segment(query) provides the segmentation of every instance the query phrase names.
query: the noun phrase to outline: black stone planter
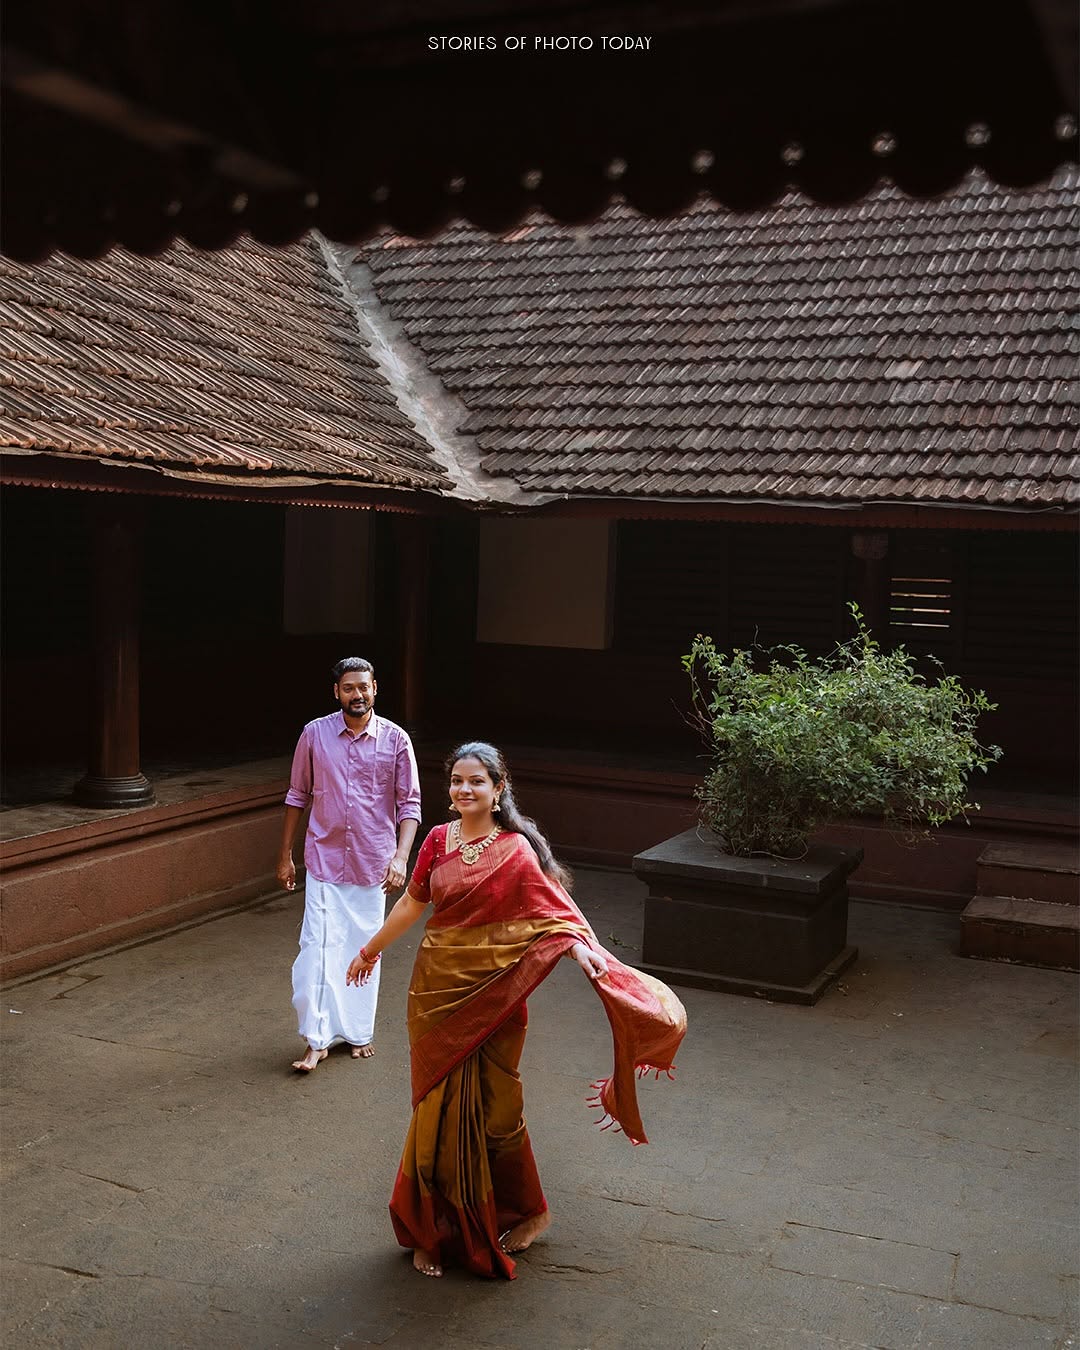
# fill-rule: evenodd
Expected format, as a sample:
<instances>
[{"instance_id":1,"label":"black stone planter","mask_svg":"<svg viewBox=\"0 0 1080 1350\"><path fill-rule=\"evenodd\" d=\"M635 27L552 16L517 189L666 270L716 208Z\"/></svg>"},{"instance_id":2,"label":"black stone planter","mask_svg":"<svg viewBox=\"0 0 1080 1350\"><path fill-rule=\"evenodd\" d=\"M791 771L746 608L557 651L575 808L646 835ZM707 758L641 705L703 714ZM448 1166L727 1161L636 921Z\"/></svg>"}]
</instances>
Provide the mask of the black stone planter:
<instances>
[{"instance_id":1,"label":"black stone planter","mask_svg":"<svg viewBox=\"0 0 1080 1350\"><path fill-rule=\"evenodd\" d=\"M668 982L803 1004L814 1004L856 957L858 950L847 944L848 878L862 860L862 850L814 845L799 862L737 857L722 853L705 830L690 829L634 857L633 870L649 887L645 910L642 968Z\"/></svg>"}]
</instances>

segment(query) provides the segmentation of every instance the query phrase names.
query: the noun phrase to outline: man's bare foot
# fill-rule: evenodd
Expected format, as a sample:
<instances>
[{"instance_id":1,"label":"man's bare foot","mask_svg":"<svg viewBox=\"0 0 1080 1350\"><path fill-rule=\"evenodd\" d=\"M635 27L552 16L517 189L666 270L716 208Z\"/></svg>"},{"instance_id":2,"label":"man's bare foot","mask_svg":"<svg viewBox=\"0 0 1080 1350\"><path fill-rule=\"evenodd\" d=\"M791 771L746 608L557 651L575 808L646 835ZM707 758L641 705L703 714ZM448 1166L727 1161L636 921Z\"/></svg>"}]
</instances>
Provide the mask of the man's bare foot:
<instances>
[{"instance_id":1,"label":"man's bare foot","mask_svg":"<svg viewBox=\"0 0 1080 1350\"><path fill-rule=\"evenodd\" d=\"M437 1278L442 1276L443 1272L441 1266L433 1254L423 1249L414 1249L413 1260L414 1269L427 1276Z\"/></svg>"},{"instance_id":2,"label":"man's bare foot","mask_svg":"<svg viewBox=\"0 0 1080 1350\"><path fill-rule=\"evenodd\" d=\"M524 1251L545 1231L551 1226L551 1215L548 1209L540 1214L524 1220L500 1236L500 1246L504 1253L512 1254Z\"/></svg>"},{"instance_id":3,"label":"man's bare foot","mask_svg":"<svg viewBox=\"0 0 1080 1350\"><path fill-rule=\"evenodd\" d=\"M374 1045L371 1043L361 1046L351 1045L351 1058L356 1059L373 1057L375 1053Z\"/></svg>"},{"instance_id":4,"label":"man's bare foot","mask_svg":"<svg viewBox=\"0 0 1080 1350\"><path fill-rule=\"evenodd\" d=\"M309 1073L329 1054L326 1049L319 1050L309 1047L304 1056L300 1059L292 1063L292 1068L299 1072Z\"/></svg>"}]
</instances>

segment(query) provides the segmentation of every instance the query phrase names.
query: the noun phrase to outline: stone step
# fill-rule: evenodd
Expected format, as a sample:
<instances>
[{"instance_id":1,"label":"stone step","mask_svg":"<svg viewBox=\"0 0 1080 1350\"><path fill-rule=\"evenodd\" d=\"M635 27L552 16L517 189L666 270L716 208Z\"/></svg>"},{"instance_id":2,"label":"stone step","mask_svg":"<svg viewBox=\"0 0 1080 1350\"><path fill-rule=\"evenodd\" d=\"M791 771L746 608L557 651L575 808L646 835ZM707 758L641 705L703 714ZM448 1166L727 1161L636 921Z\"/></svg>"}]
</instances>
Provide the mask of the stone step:
<instances>
[{"instance_id":1,"label":"stone step","mask_svg":"<svg viewBox=\"0 0 1080 1350\"><path fill-rule=\"evenodd\" d=\"M1080 971L1080 909L1075 905L1011 897L979 895L973 898L961 915L960 954L971 957L1014 962L1018 964Z\"/></svg>"},{"instance_id":2,"label":"stone step","mask_svg":"<svg viewBox=\"0 0 1080 1350\"><path fill-rule=\"evenodd\" d=\"M1080 849L1070 844L1047 841L1033 844L995 844L984 849L977 861L976 895L1029 899L1069 905L1080 905Z\"/></svg>"}]
</instances>

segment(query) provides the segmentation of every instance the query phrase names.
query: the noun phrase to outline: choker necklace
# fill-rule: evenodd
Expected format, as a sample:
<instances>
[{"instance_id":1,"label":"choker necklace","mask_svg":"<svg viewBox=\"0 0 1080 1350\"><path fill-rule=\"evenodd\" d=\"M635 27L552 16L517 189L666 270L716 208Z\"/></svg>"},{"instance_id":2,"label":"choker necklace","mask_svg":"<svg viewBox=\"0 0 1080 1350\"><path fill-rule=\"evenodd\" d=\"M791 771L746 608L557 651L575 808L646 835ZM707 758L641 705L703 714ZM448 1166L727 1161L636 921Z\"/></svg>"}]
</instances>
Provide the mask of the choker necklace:
<instances>
[{"instance_id":1,"label":"choker necklace","mask_svg":"<svg viewBox=\"0 0 1080 1350\"><path fill-rule=\"evenodd\" d=\"M501 826L496 824L492 830L483 840L467 842L462 840L460 822L454 822L456 841L462 861L467 865L473 865L478 861L482 853L497 837L501 832Z\"/></svg>"}]
</instances>

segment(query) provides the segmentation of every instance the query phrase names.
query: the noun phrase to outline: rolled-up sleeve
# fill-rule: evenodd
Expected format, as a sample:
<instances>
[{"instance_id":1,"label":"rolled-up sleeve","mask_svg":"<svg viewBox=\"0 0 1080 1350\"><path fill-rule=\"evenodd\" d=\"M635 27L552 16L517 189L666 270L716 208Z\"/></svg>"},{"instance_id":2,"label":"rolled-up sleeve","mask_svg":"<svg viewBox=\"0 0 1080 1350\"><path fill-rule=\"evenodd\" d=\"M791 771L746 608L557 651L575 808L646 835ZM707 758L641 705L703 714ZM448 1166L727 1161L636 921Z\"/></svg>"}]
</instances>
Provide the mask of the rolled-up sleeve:
<instances>
[{"instance_id":1,"label":"rolled-up sleeve","mask_svg":"<svg viewBox=\"0 0 1080 1350\"><path fill-rule=\"evenodd\" d=\"M396 825L405 819L422 820L419 775L412 744L407 734L403 732L400 736L396 754L395 790L396 796Z\"/></svg>"},{"instance_id":2,"label":"rolled-up sleeve","mask_svg":"<svg viewBox=\"0 0 1080 1350\"><path fill-rule=\"evenodd\" d=\"M305 809L312 800L313 771L312 766L312 753L310 739L310 728L305 727L298 741L294 754L290 776L290 787L285 798L285 805Z\"/></svg>"}]
</instances>

